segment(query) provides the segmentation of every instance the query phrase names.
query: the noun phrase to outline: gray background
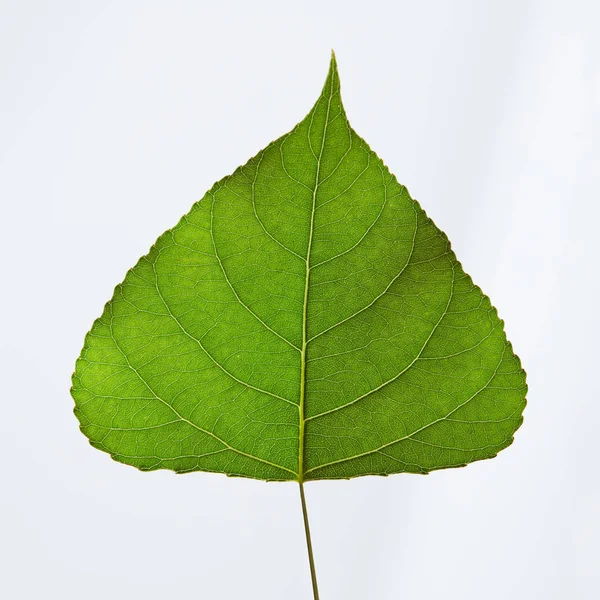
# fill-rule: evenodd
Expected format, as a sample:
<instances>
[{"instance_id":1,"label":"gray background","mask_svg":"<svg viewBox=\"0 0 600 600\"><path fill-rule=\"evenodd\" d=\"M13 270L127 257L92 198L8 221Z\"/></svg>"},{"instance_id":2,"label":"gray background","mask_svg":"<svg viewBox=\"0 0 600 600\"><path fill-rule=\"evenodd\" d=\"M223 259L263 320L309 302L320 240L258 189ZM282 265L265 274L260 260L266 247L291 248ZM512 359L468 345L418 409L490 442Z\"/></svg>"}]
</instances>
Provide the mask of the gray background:
<instances>
[{"instance_id":1,"label":"gray background","mask_svg":"<svg viewBox=\"0 0 600 600\"><path fill-rule=\"evenodd\" d=\"M599 359L598 208L600 181L600 10L597 2L512 1L380 2L18 1L0 1L0 200L2 204L1 403L0 596L9 599L87 599L232 598L306 600L311 596L297 485L237 480L206 474L140 473L91 448L78 430L69 394L70 376L85 334L129 266L213 184L303 118L322 89L332 47L338 56L344 102L351 122L448 235L461 262L498 308L529 376L529 405L514 444L493 460L426 476L401 476L308 484L307 492L323 600L599 598L598 553L600 489L598 479Z\"/></svg>"}]
</instances>

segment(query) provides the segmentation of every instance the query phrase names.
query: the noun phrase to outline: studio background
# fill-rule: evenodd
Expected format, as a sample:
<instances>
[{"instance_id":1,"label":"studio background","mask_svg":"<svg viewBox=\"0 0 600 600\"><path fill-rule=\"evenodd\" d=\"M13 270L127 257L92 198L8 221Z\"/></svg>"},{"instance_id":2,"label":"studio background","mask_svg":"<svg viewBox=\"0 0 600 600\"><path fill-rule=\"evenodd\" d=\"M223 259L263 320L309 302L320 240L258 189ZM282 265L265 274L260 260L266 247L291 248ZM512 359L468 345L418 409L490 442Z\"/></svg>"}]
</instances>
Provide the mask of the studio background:
<instances>
[{"instance_id":1,"label":"studio background","mask_svg":"<svg viewBox=\"0 0 600 600\"><path fill-rule=\"evenodd\" d=\"M598 201L600 153L600 9L596 2L516 1L389 2L7 1L0 1L0 173L2 285L1 392L0 596L12 600L47 598L105 600L182 598L306 600L312 596L297 486L198 473L181 476L165 471L141 473L90 447L71 411L70 377L85 334L127 271L164 230L174 225L212 185L305 117L322 88L332 47L338 58L344 104L350 121L450 239L465 269L491 298L528 373L528 405L514 444L492 460L424 476L406 475L306 484L322 600L461 599L597 599L600 522L597 437L600 414Z\"/></svg>"}]
</instances>

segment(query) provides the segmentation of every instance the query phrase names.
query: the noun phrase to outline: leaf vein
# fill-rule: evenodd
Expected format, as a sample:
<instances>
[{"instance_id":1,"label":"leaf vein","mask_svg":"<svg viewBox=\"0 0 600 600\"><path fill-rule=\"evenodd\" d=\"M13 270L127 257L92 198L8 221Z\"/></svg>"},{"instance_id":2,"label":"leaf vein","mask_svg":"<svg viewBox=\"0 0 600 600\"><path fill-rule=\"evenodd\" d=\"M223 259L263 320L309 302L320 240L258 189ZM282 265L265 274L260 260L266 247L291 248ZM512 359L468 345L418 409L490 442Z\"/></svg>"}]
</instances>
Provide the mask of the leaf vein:
<instances>
[{"instance_id":1,"label":"leaf vein","mask_svg":"<svg viewBox=\"0 0 600 600\"><path fill-rule=\"evenodd\" d=\"M306 471L307 475L310 472L328 467L332 465L345 462L373 454L398 443L412 438L419 433L437 424L446 420L463 407L467 405L483 391L488 388L489 385L496 376L500 366L503 360L507 345L506 343L501 356L496 367L491 376L485 384L466 400L453 409L445 415L433 421L402 437L387 443L377 448L359 454L316 466Z\"/></svg>"},{"instance_id":2,"label":"leaf vein","mask_svg":"<svg viewBox=\"0 0 600 600\"><path fill-rule=\"evenodd\" d=\"M128 366L156 399L172 410L175 415L183 422L188 424L199 431L213 438L224 445L228 449L248 458L255 460L296 475L296 473L288 468L271 462L256 456L249 454L230 445L214 433L199 426L195 423L187 419L182 415L170 404L158 395L139 372L131 363L127 355L120 346L113 332L113 313L111 304L111 314L110 329L111 337L115 345L126 361Z\"/></svg>"}]
</instances>

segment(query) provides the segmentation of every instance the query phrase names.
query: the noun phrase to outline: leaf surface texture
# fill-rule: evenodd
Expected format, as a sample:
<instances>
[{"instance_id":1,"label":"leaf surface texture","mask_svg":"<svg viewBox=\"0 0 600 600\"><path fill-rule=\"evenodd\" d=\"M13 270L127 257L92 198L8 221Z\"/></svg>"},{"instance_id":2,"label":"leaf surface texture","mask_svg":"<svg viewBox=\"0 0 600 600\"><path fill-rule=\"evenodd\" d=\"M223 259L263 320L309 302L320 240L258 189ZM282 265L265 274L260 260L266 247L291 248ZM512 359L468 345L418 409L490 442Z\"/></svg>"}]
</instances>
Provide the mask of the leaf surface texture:
<instances>
[{"instance_id":1,"label":"leaf surface texture","mask_svg":"<svg viewBox=\"0 0 600 600\"><path fill-rule=\"evenodd\" d=\"M503 324L489 300L463 270L444 235L349 124L342 104L336 63L334 58L322 93L311 112L296 127L218 183L130 269L88 334L73 379L72 391L81 428L94 446L111 454L116 460L147 470L166 468L181 472L201 470L268 480L332 479L405 472L424 473L492 457L511 443L525 404L525 374L504 333Z\"/></svg>"}]
</instances>

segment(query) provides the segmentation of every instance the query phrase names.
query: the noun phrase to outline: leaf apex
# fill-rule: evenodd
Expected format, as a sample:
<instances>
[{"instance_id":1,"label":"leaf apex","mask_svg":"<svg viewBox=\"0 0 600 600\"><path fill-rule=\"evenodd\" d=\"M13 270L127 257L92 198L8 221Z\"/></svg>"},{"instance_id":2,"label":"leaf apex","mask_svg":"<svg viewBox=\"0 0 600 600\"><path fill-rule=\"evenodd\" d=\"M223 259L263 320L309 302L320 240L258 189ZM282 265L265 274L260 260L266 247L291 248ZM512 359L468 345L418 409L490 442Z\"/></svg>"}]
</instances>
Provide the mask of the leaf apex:
<instances>
[{"instance_id":1,"label":"leaf apex","mask_svg":"<svg viewBox=\"0 0 600 600\"><path fill-rule=\"evenodd\" d=\"M345 115L345 111L341 100L340 79L338 70L337 61L334 50L332 49L327 75L320 94L315 104L307 117L312 119L311 114L320 107L325 107L325 113L333 115L339 112Z\"/></svg>"},{"instance_id":2,"label":"leaf apex","mask_svg":"<svg viewBox=\"0 0 600 600\"><path fill-rule=\"evenodd\" d=\"M331 52L330 65L330 72L331 74L336 76L339 82L339 75L338 70L337 59L335 53L335 52L332 48Z\"/></svg>"}]
</instances>

